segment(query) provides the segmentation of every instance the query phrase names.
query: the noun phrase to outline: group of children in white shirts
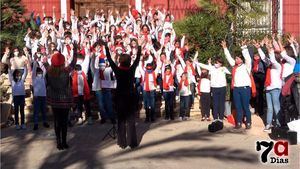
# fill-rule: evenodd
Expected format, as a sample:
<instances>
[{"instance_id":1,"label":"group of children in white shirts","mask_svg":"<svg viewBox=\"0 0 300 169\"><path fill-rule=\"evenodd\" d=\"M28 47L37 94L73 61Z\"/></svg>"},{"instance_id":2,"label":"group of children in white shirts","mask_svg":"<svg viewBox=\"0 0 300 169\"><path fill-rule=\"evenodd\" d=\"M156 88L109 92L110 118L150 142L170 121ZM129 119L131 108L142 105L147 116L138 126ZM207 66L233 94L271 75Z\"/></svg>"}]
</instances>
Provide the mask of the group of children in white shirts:
<instances>
[{"instance_id":1,"label":"group of children in white shirts","mask_svg":"<svg viewBox=\"0 0 300 169\"><path fill-rule=\"evenodd\" d=\"M14 101L16 128L20 130L18 115L19 109L21 114L21 128L26 129L24 118L25 90L24 85L27 73L31 71L34 101L34 130L38 129L38 110L43 113L44 126L49 127L46 118L46 67L51 64L51 57L54 53L61 52L65 57L67 67L71 63L75 54L77 59L75 69L72 75L72 91L76 103L73 110L77 110L82 118L83 104L87 112L88 124L92 123L90 103L92 98L91 91L95 93L101 117L101 123L105 123L108 118L114 124L116 120L113 108L113 91L116 87L116 82L114 74L107 61L104 46L107 42L113 60L118 64L122 53L130 54L133 62L136 57L139 38L144 42L142 48L142 56L138 67L135 73L137 93L143 93L143 99L146 116L145 122L155 121L155 96L157 91L162 92L165 103L165 119L175 120L174 105L176 96L180 96L180 109L179 118L184 121L190 117L190 110L194 103L196 89L200 98L200 104L202 119L210 121L210 111L212 103L213 120L223 122L224 118L226 90L227 83L226 75L232 75L231 87L233 91L233 101L237 112L236 123L236 128L241 128L245 117L245 123L246 129L250 129L252 124L249 105L251 96L255 96L255 83L252 77L253 61L248 50L249 45L255 46L262 61L270 62L267 71L271 77L266 85L266 93L268 109L266 130L271 129L273 110L277 116L280 108L279 97L284 78L292 74L296 62L295 58L300 51L295 40L291 39L292 53L287 46L288 54L279 40L265 38L261 43L247 43L243 41L240 52L233 54L234 59L228 50L225 40L220 44L223 48L226 60L233 69L230 73L221 57L213 57L214 63L209 59L208 64L198 63L198 52L193 59L189 57L190 53L188 45L185 41L185 35L180 41L176 36L172 23L173 17L165 11L150 8L139 13L134 9L130 9L127 15L121 16L117 10L115 17L110 11L107 17L103 11L97 11L92 18L89 13L84 17L78 18L71 11L71 23L67 22L62 17L56 25L55 18L45 16L43 23L38 31L29 31L25 38L26 44L23 55L15 48L13 56L9 56L9 50L7 49L2 59L3 63L9 64L9 75L12 86L12 92ZM268 58L260 47L267 46Z\"/></svg>"}]
</instances>

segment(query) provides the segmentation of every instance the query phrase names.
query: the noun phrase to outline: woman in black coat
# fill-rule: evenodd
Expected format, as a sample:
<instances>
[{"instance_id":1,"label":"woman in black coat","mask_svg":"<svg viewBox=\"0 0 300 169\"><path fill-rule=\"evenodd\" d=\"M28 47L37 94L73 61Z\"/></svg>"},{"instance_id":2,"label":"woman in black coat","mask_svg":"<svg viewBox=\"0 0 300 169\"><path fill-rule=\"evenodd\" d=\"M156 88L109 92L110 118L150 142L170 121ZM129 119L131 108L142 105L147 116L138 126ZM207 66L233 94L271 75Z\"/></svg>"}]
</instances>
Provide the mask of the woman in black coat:
<instances>
[{"instance_id":1,"label":"woman in black coat","mask_svg":"<svg viewBox=\"0 0 300 169\"><path fill-rule=\"evenodd\" d=\"M118 119L118 131L117 129L118 137L118 144L121 148L125 148L129 145L132 149L138 146L136 133L135 122L135 110L137 103L138 105L134 87L134 77L136 68L139 63L141 55L141 46L138 47L137 57L132 66L130 66L131 60L131 56L127 54L122 54L119 60L120 66L117 66L111 57L109 49L106 44L106 52L107 58L112 69L115 74L117 81L116 96L115 100Z\"/></svg>"}]
</instances>

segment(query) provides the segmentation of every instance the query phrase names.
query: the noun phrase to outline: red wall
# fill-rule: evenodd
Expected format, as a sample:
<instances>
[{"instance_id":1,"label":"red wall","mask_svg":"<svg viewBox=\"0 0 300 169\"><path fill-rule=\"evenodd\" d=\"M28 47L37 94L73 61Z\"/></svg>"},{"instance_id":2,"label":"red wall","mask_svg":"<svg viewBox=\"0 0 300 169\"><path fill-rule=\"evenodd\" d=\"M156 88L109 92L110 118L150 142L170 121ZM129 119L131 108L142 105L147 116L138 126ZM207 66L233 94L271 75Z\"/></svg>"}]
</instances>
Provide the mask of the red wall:
<instances>
[{"instance_id":1,"label":"red wall","mask_svg":"<svg viewBox=\"0 0 300 169\"><path fill-rule=\"evenodd\" d=\"M45 5L45 12L47 16L52 16L52 7L54 6L56 7L55 12L56 17L57 19L61 17L60 10L60 0L22 0L22 2L25 6L26 11L25 16L30 16L30 13L33 11L35 11L35 16L38 12L40 16L42 20L43 19L42 6Z\"/></svg>"},{"instance_id":2,"label":"red wall","mask_svg":"<svg viewBox=\"0 0 300 169\"><path fill-rule=\"evenodd\" d=\"M300 1L298 0L283 0L283 30L284 32L288 32L294 34L294 35L299 37L300 35Z\"/></svg>"},{"instance_id":3,"label":"red wall","mask_svg":"<svg viewBox=\"0 0 300 169\"><path fill-rule=\"evenodd\" d=\"M55 6L55 14L57 21L60 17L61 19L61 7L60 0L24 0L20 1L24 4L26 11L25 16L27 16L29 17L31 12L34 11L35 11L35 15L38 14L40 15L41 19L43 19L43 15L42 8L43 4L45 6L45 10L46 16L52 16L53 14L53 6ZM67 19L69 20L70 13L70 9L72 0L67 0L67 7L68 15Z\"/></svg>"}]
</instances>

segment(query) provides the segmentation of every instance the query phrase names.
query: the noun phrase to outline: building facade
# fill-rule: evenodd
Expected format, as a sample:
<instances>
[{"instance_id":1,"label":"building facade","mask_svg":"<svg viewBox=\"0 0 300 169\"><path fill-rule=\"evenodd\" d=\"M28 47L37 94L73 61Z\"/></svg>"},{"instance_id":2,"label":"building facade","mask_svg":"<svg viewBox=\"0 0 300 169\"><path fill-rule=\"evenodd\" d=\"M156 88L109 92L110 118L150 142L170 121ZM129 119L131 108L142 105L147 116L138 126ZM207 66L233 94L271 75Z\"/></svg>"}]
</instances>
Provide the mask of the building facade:
<instances>
[{"instance_id":1,"label":"building facade","mask_svg":"<svg viewBox=\"0 0 300 169\"><path fill-rule=\"evenodd\" d=\"M150 6L154 8L158 7L167 9L173 14L176 20L180 20L190 12L193 12L198 10L197 0L22 0L27 10L28 17L31 11L35 11L36 15L38 13L42 16L42 6L45 5L45 11L46 15L52 15L53 9L52 7L55 6L55 14L57 18L60 18L64 13L67 17L66 18L68 21L70 13L70 9L75 9L76 15L84 16L86 9L89 9L91 13L94 13L96 9L102 9L107 12L109 10L118 10L122 13L128 10L128 4L135 6L140 9L142 3L146 7ZM291 33L299 37L300 35L300 0L265 0L265 9L268 15L262 19L258 21L258 26L262 29L269 29L273 32L287 33ZM226 10L223 0L213 0L214 2L219 3L222 9Z\"/></svg>"}]
</instances>

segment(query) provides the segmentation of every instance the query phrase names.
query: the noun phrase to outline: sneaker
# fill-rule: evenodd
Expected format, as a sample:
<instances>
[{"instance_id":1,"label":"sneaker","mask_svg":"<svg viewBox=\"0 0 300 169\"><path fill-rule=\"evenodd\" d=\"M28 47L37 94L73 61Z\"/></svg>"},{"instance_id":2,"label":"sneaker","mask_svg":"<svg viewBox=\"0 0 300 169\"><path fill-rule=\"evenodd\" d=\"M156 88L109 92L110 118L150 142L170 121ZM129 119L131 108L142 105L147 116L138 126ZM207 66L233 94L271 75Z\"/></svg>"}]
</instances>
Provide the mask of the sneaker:
<instances>
[{"instance_id":1,"label":"sneaker","mask_svg":"<svg viewBox=\"0 0 300 169\"><path fill-rule=\"evenodd\" d=\"M19 125L17 123L15 127L16 130L20 130L21 129Z\"/></svg>"},{"instance_id":2,"label":"sneaker","mask_svg":"<svg viewBox=\"0 0 300 169\"><path fill-rule=\"evenodd\" d=\"M44 124L43 122L43 126L46 128L49 128L51 126L49 124L45 122Z\"/></svg>"},{"instance_id":3,"label":"sneaker","mask_svg":"<svg viewBox=\"0 0 300 169\"><path fill-rule=\"evenodd\" d=\"M33 130L38 130L38 124L34 124L34 126Z\"/></svg>"},{"instance_id":4,"label":"sneaker","mask_svg":"<svg viewBox=\"0 0 300 169\"><path fill-rule=\"evenodd\" d=\"M251 129L251 123L247 123L246 125L246 129Z\"/></svg>"},{"instance_id":5,"label":"sneaker","mask_svg":"<svg viewBox=\"0 0 300 169\"><path fill-rule=\"evenodd\" d=\"M269 132L271 128L271 125L269 124L268 123L265 127L264 131L267 132Z\"/></svg>"},{"instance_id":6,"label":"sneaker","mask_svg":"<svg viewBox=\"0 0 300 169\"><path fill-rule=\"evenodd\" d=\"M207 118L203 117L202 116L201 121L205 121L205 119Z\"/></svg>"},{"instance_id":7,"label":"sneaker","mask_svg":"<svg viewBox=\"0 0 300 169\"><path fill-rule=\"evenodd\" d=\"M26 125L24 124L22 124L21 127L22 130L26 130Z\"/></svg>"},{"instance_id":8,"label":"sneaker","mask_svg":"<svg viewBox=\"0 0 300 169\"><path fill-rule=\"evenodd\" d=\"M83 118L78 118L77 124L78 123L80 125L82 125L84 121Z\"/></svg>"},{"instance_id":9,"label":"sneaker","mask_svg":"<svg viewBox=\"0 0 300 169\"><path fill-rule=\"evenodd\" d=\"M91 125L93 124L93 122L92 117L89 117L88 119L88 123L86 124Z\"/></svg>"},{"instance_id":10,"label":"sneaker","mask_svg":"<svg viewBox=\"0 0 300 169\"><path fill-rule=\"evenodd\" d=\"M212 121L211 120L209 117L205 119L208 121Z\"/></svg>"},{"instance_id":11,"label":"sneaker","mask_svg":"<svg viewBox=\"0 0 300 169\"><path fill-rule=\"evenodd\" d=\"M241 129L242 127L243 126L239 123L237 123L237 126L236 124L235 129Z\"/></svg>"}]
</instances>

